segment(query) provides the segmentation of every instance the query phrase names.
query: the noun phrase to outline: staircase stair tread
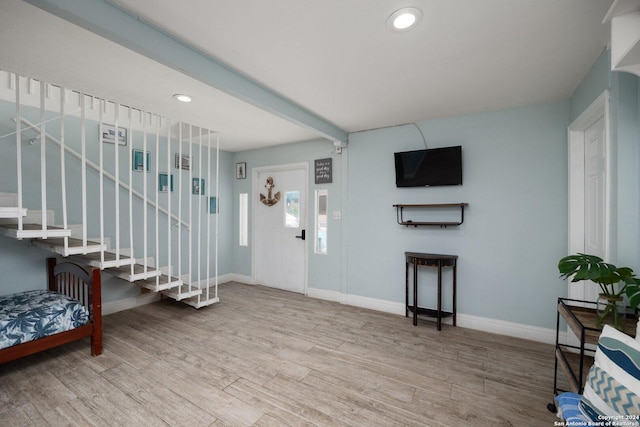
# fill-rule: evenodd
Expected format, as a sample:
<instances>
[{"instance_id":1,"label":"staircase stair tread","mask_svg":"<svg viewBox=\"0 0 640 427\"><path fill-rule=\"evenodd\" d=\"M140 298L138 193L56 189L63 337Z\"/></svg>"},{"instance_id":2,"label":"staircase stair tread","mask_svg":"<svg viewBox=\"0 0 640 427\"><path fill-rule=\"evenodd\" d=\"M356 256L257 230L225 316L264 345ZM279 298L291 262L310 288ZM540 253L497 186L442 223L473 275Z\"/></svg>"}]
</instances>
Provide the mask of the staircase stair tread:
<instances>
[{"instance_id":1,"label":"staircase stair tread","mask_svg":"<svg viewBox=\"0 0 640 427\"><path fill-rule=\"evenodd\" d=\"M87 259L95 261L99 261L102 259L100 253L94 253L96 254L91 254L83 255L83 257L87 258ZM115 261L116 259L116 254L112 252L105 251L104 254L104 260L107 261ZM120 254L120 259L121 261L126 260L132 260L130 259L132 258L127 255Z\"/></svg>"},{"instance_id":2,"label":"staircase stair tread","mask_svg":"<svg viewBox=\"0 0 640 427\"><path fill-rule=\"evenodd\" d=\"M143 265L139 264L133 264L133 275L131 272L131 265L126 265L118 267L109 268L108 272L116 276L126 280L133 283L142 280L147 280L150 278L154 278L162 274L161 270L148 266L147 267L146 273Z\"/></svg>"},{"instance_id":3,"label":"staircase stair tread","mask_svg":"<svg viewBox=\"0 0 640 427\"><path fill-rule=\"evenodd\" d=\"M21 216L23 217L27 215L27 209L25 208L20 209L19 207L15 206L0 206L0 218L17 218ZM19 213L22 212L21 214Z\"/></svg>"},{"instance_id":4,"label":"staircase stair tread","mask_svg":"<svg viewBox=\"0 0 640 427\"><path fill-rule=\"evenodd\" d=\"M67 237L67 247L65 247L65 238L60 238L38 239L33 241L34 245L47 250L50 250L63 256L76 255L86 255L82 252L91 253L95 253L106 249L106 246L94 241L87 241L87 247L85 248L82 239Z\"/></svg>"},{"instance_id":5,"label":"staircase stair tread","mask_svg":"<svg viewBox=\"0 0 640 427\"><path fill-rule=\"evenodd\" d=\"M178 301L195 296L202 294L203 290L196 287L192 286L190 291L188 284L182 284L182 286L174 288L170 290L161 292L165 295L174 299Z\"/></svg>"},{"instance_id":6,"label":"staircase stair tread","mask_svg":"<svg viewBox=\"0 0 640 427\"><path fill-rule=\"evenodd\" d=\"M104 262L100 251L91 253L74 255L75 258L88 265L103 269L107 269L126 268L129 273L130 271L130 266L135 263L136 260L127 255L121 254L118 260L115 253L104 251Z\"/></svg>"},{"instance_id":7,"label":"staircase stair tread","mask_svg":"<svg viewBox=\"0 0 640 427\"><path fill-rule=\"evenodd\" d=\"M155 276L147 279L137 280L134 283L142 287L155 291L162 291L175 288L184 285L181 279L174 277L170 277L164 274L160 274L158 282Z\"/></svg>"},{"instance_id":8,"label":"staircase stair tread","mask_svg":"<svg viewBox=\"0 0 640 427\"><path fill-rule=\"evenodd\" d=\"M67 237L71 235L71 230L56 226L48 225L44 233L43 232L41 224L24 223L21 231L18 228L18 224L0 224L0 233L4 234L10 237L19 238L42 238Z\"/></svg>"}]
</instances>

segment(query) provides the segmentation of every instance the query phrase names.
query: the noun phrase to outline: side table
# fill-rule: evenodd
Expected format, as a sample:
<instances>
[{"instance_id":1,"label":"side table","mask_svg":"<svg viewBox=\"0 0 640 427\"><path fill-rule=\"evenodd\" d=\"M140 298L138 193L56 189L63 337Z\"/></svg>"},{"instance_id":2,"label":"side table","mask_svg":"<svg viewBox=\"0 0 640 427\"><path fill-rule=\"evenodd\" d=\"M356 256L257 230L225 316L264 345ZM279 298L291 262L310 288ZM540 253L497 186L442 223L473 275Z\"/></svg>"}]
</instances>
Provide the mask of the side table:
<instances>
[{"instance_id":1,"label":"side table","mask_svg":"<svg viewBox=\"0 0 640 427\"><path fill-rule=\"evenodd\" d=\"M442 317L453 317L453 326L456 326L456 293L457 255L451 255L409 252L405 252L406 263L405 274L406 294L405 305L406 307L405 314L406 318L411 310L413 314L413 326L417 325L417 318L418 314L437 318L437 330L441 330ZM434 267L438 267L437 300L437 309L418 307L418 266ZM451 312L442 311L442 267L452 267L453 271L453 307ZM409 266L413 265L413 306L409 306Z\"/></svg>"}]
</instances>

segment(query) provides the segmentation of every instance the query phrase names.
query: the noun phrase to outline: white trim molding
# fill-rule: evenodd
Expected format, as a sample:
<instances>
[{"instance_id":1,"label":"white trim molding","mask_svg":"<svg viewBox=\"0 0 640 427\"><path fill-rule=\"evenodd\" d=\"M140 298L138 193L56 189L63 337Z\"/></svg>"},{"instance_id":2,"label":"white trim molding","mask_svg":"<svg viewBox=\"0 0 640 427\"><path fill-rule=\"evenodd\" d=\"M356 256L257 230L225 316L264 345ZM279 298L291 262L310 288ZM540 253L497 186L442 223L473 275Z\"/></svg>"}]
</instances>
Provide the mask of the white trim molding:
<instances>
[{"instance_id":1,"label":"white trim molding","mask_svg":"<svg viewBox=\"0 0 640 427\"><path fill-rule=\"evenodd\" d=\"M457 326L491 333L530 340L550 344L555 344L556 330L512 322L458 313L457 318ZM307 288L307 296L314 298L337 302L348 305L404 316L406 307L401 303L354 295L345 295L338 291L327 290L315 288ZM560 332L560 342L566 342L566 332ZM451 318L443 319L444 324L451 324Z\"/></svg>"}]
</instances>

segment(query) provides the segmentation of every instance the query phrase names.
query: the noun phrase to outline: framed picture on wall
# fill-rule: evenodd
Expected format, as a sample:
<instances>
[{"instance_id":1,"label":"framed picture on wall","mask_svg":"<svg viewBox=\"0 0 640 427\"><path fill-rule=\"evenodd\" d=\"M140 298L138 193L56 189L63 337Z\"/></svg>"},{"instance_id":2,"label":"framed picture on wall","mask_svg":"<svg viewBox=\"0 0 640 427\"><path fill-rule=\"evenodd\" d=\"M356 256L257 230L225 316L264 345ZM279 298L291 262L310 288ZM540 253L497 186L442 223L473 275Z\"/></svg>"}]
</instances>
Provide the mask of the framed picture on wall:
<instances>
[{"instance_id":1,"label":"framed picture on wall","mask_svg":"<svg viewBox=\"0 0 640 427\"><path fill-rule=\"evenodd\" d=\"M102 124L102 142L106 143L115 144L116 136L116 130L114 125ZM118 131L118 141L119 145L127 146L127 129L119 126Z\"/></svg>"},{"instance_id":2,"label":"framed picture on wall","mask_svg":"<svg viewBox=\"0 0 640 427\"><path fill-rule=\"evenodd\" d=\"M246 177L246 162L238 162L240 163L236 163L236 179L245 179Z\"/></svg>"},{"instance_id":3,"label":"framed picture on wall","mask_svg":"<svg viewBox=\"0 0 640 427\"><path fill-rule=\"evenodd\" d=\"M195 195L204 195L205 193L205 180L202 178L192 178L192 194Z\"/></svg>"},{"instance_id":4,"label":"framed picture on wall","mask_svg":"<svg viewBox=\"0 0 640 427\"><path fill-rule=\"evenodd\" d=\"M135 150L134 148L132 158L132 171L144 171L145 169L144 167L145 163L144 154L142 150ZM150 152L146 151L146 171L149 172L151 158L150 156Z\"/></svg>"},{"instance_id":5,"label":"framed picture on wall","mask_svg":"<svg viewBox=\"0 0 640 427\"><path fill-rule=\"evenodd\" d=\"M158 173L158 191L161 193L166 193L170 191L173 192L173 174L162 173Z\"/></svg>"},{"instance_id":6,"label":"framed picture on wall","mask_svg":"<svg viewBox=\"0 0 640 427\"><path fill-rule=\"evenodd\" d=\"M190 158L188 155L184 155L180 156L180 154L176 153L175 156L175 167L176 169L189 170L190 168Z\"/></svg>"}]
</instances>

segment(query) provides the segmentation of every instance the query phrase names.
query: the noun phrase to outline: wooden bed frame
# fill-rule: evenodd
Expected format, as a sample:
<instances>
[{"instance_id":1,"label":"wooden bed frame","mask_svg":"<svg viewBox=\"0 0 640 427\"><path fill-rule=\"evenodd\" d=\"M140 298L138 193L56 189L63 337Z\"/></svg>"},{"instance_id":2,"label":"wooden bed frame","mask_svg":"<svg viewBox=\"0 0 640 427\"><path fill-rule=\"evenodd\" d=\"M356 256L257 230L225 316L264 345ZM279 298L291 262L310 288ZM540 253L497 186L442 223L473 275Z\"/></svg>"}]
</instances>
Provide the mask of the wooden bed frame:
<instances>
[{"instance_id":1,"label":"wooden bed frame","mask_svg":"<svg viewBox=\"0 0 640 427\"><path fill-rule=\"evenodd\" d=\"M65 295L81 302L89 311L89 322L80 327L6 348L0 350L0 364L59 346L86 337L91 337L91 354L96 357L102 353L102 323L101 300L101 269L93 268L90 273L78 265L68 262L56 264L56 258L47 258L48 289Z\"/></svg>"}]
</instances>

